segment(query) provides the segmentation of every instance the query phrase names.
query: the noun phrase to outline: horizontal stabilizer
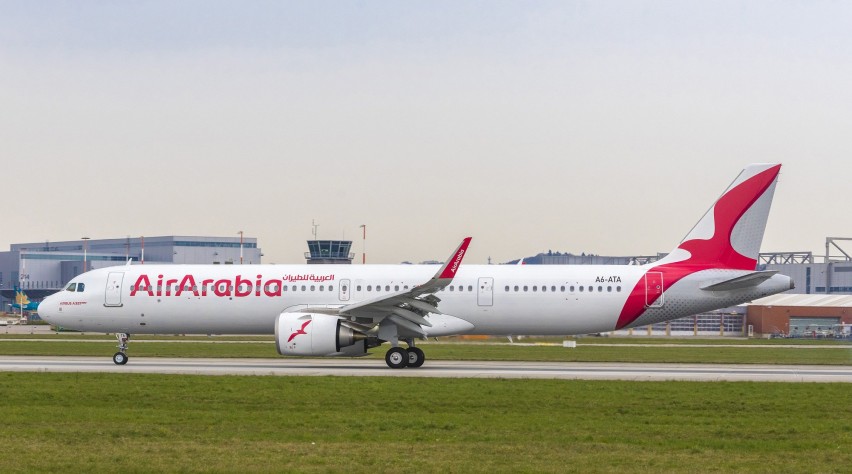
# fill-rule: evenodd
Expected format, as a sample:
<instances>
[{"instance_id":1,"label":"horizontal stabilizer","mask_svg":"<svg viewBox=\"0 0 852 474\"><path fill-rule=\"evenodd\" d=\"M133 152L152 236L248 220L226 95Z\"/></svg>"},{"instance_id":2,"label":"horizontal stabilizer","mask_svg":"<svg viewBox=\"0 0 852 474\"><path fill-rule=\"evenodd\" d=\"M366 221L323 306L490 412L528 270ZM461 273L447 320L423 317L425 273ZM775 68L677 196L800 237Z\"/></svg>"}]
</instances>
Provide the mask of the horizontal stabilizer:
<instances>
[{"instance_id":1,"label":"horizontal stabilizer","mask_svg":"<svg viewBox=\"0 0 852 474\"><path fill-rule=\"evenodd\" d=\"M712 291L726 291L747 288L757 286L770 278L778 272L776 271L757 271L745 275L721 281L713 280L700 286L701 290Z\"/></svg>"}]
</instances>

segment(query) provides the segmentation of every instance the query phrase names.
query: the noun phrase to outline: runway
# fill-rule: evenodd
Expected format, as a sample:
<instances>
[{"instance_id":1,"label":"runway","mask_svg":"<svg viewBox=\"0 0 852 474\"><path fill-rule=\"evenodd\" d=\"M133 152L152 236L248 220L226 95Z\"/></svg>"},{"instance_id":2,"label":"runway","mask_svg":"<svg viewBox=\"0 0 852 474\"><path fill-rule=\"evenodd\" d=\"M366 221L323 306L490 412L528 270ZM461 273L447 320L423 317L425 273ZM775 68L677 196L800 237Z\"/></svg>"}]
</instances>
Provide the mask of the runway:
<instances>
[{"instance_id":1,"label":"runway","mask_svg":"<svg viewBox=\"0 0 852 474\"><path fill-rule=\"evenodd\" d=\"M419 369L388 369L383 360L367 359L295 359L289 358L267 359L210 359L131 357L127 366L117 366L107 357L5 356L0 362L0 371L29 372L128 373L279 376L360 376L539 379L623 380L634 381L747 381L770 382L835 382L852 383L852 366L796 366L782 365L595 363L472 361L428 361Z\"/></svg>"}]
</instances>

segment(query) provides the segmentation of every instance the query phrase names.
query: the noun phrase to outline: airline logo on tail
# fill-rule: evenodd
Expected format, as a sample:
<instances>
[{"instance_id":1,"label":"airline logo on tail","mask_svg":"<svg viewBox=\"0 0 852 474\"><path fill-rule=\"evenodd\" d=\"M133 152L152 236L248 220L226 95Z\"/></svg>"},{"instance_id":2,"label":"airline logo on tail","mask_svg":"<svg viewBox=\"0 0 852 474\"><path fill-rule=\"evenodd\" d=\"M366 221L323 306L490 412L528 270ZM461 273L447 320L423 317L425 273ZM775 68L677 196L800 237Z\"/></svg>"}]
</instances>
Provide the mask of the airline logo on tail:
<instances>
[{"instance_id":1,"label":"airline logo on tail","mask_svg":"<svg viewBox=\"0 0 852 474\"><path fill-rule=\"evenodd\" d=\"M26 294L22 291L18 291L15 297L15 301L17 305L29 305L30 301Z\"/></svg>"},{"instance_id":2,"label":"airline logo on tail","mask_svg":"<svg viewBox=\"0 0 852 474\"><path fill-rule=\"evenodd\" d=\"M626 327L637 319L664 294L665 290L687 276L702 270L719 269L754 271L774 189L781 165L755 165L747 167L691 231L680 245L665 258L649 268L649 271L661 273L662 281L656 282L661 287L651 295L645 278L640 279L628 297L620 314L616 328L620 329Z\"/></svg>"},{"instance_id":3,"label":"airline logo on tail","mask_svg":"<svg viewBox=\"0 0 852 474\"><path fill-rule=\"evenodd\" d=\"M734 232L741 219L775 182L782 165L778 164L758 173L737 184L737 182L717 201L709 213L699 223L696 227L678 247L690 253L689 259L681 264L707 265L719 268L752 270L756 268L759 246L768 212L768 204L764 215L753 216L754 222L742 222L743 228L758 226L760 234L752 251L755 255L744 255L735 248ZM698 236L691 238L700 225L712 224L712 237L704 240ZM710 216L713 222L705 222ZM747 247L747 242L740 245ZM747 238L743 235L740 239Z\"/></svg>"},{"instance_id":4,"label":"airline logo on tail","mask_svg":"<svg viewBox=\"0 0 852 474\"><path fill-rule=\"evenodd\" d=\"M17 289L15 295L15 303L11 305L13 309L21 309L27 311L37 311L39 303L30 301L26 294L23 290Z\"/></svg>"}]
</instances>

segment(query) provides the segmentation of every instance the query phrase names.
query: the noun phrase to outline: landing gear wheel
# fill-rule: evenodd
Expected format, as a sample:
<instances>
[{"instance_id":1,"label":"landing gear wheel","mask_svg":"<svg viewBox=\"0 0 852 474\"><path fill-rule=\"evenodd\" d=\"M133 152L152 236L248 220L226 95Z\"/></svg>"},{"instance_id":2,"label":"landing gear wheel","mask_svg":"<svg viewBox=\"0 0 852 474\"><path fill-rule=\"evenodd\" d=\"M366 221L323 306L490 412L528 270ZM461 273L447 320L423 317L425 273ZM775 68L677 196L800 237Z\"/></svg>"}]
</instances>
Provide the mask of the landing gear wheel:
<instances>
[{"instance_id":1,"label":"landing gear wheel","mask_svg":"<svg viewBox=\"0 0 852 474\"><path fill-rule=\"evenodd\" d=\"M422 366L425 361L425 355L423 351L417 347L411 347L407 350L408 354L408 362L407 367L412 368L418 368Z\"/></svg>"},{"instance_id":2,"label":"landing gear wheel","mask_svg":"<svg viewBox=\"0 0 852 474\"><path fill-rule=\"evenodd\" d=\"M114 354L113 358L113 362L117 365L125 365L128 361L128 357L125 353L121 352L118 352Z\"/></svg>"},{"instance_id":3,"label":"landing gear wheel","mask_svg":"<svg viewBox=\"0 0 852 474\"><path fill-rule=\"evenodd\" d=\"M409 359L408 351L402 348L398 347L393 347L387 351L385 358L388 366L393 369L397 369L404 368L408 365Z\"/></svg>"},{"instance_id":4,"label":"landing gear wheel","mask_svg":"<svg viewBox=\"0 0 852 474\"><path fill-rule=\"evenodd\" d=\"M113 355L113 362L117 365L125 365L128 361L128 357L126 353L130 337L130 334L126 333L117 333L116 336L118 343L118 347L119 351Z\"/></svg>"}]
</instances>

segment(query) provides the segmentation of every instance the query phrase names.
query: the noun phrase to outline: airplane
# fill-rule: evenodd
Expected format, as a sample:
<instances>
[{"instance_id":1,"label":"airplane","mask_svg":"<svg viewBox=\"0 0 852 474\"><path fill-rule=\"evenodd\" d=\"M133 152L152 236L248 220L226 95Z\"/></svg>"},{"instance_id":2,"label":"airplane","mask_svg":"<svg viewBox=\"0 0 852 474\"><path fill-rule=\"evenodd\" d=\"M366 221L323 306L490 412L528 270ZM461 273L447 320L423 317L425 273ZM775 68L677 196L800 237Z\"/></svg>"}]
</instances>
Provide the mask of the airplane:
<instances>
[{"instance_id":1,"label":"airplane","mask_svg":"<svg viewBox=\"0 0 852 474\"><path fill-rule=\"evenodd\" d=\"M28 297L24 291L19 288L15 288L15 303L11 304L11 308L14 310L31 311L37 311L39 306L39 302L34 302L30 301Z\"/></svg>"},{"instance_id":2,"label":"airplane","mask_svg":"<svg viewBox=\"0 0 852 474\"><path fill-rule=\"evenodd\" d=\"M93 270L73 278L64 290L45 298L39 308L42 318L52 324L81 331L117 333L119 351L113 355L114 364L125 365L130 334L274 334L278 353L287 356L360 356L388 341L391 345L384 358L390 369L421 367L426 355L414 342L429 337L457 335L571 335L599 333L648 325L739 304L794 288L792 278L773 271L756 271L757 260L781 164L755 164L747 166L672 252L660 260L644 265L461 265L472 238L466 237L436 273L434 265L132 265Z\"/></svg>"}]
</instances>

